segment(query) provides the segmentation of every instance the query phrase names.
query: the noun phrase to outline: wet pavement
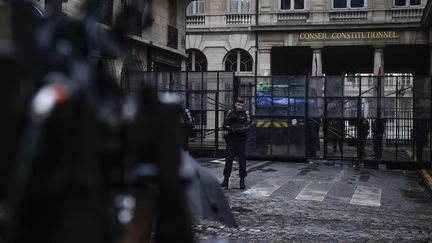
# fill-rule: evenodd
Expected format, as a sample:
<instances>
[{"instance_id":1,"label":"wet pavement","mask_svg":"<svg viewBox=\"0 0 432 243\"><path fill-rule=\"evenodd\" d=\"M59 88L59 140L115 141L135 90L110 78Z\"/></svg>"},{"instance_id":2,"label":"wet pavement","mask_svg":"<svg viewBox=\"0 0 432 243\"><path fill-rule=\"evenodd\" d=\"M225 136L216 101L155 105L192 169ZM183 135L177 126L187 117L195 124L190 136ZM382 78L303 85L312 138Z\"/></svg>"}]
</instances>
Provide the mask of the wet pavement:
<instances>
[{"instance_id":1,"label":"wet pavement","mask_svg":"<svg viewBox=\"0 0 432 243\"><path fill-rule=\"evenodd\" d=\"M247 167L246 190L239 190L238 164L234 164L229 189L224 190L239 227L230 228L216 222L196 218L194 226L195 235L199 242L396 242L432 242L432 197L424 183L423 179L418 171L411 171L376 169L369 169L362 166L355 168L350 164L329 165L306 163L293 163L266 161L247 161ZM222 179L223 160L207 159L200 159L202 165L210 171L218 180Z\"/></svg>"}]
</instances>

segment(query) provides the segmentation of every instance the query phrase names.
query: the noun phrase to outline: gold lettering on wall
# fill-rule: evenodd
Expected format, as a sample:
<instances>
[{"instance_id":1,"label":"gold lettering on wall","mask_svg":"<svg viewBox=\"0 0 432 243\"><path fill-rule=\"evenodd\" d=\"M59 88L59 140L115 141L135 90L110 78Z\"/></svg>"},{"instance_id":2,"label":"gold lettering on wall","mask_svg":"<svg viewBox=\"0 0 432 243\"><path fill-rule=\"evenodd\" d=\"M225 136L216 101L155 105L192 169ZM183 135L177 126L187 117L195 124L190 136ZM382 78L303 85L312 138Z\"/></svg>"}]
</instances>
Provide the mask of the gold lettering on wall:
<instances>
[{"instance_id":1,"label":"gold lettering on wall","mask_svg":"<svg viewBox=\"0 0 432 243\"><path fill-rule=\"evenodd\" d=\"M346 40L369 39L395 39L400 37L396 31L363 31L361 32L303 32L299 34L299 40L309 41L320 40Z\"/></svg>"}]
</instances>

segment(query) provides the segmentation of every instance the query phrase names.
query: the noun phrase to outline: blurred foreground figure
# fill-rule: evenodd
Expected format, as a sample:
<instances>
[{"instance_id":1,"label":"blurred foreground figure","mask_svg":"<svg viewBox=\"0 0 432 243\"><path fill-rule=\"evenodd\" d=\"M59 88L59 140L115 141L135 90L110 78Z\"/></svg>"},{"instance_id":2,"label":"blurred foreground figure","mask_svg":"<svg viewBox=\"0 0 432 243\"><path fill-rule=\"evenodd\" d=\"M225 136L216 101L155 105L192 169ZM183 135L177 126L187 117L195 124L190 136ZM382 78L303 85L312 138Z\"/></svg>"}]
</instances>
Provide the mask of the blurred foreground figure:
<instances>
[{"instance_id":1,"label":"blurred foreground figure","mask_svg":"<svg viewBox=\"0 0 432 243\"><path fill-rule=\"evenodd\" d=\"M118 15L112 31L103 30L93 21L98 10L98 2L88 2L83 10L85 17L82 21L59 14L42 17L40 13L30 2L24 1L0 2L0 68L4 82L4 88L0 89L0 104L5 111L0 124L1 143L0 148L0 242L10 243L14 242L73 243L146 242L153 238L156 242L193 242L191 210L201 216L221 221L230 226L236 225L225 198L216 181L204 173L192 158L181 155L182 141L181 124L170 122L181 116L181 106L159 99L155 91L146 85L135 95L124 94L113 77L107 72L106 57L114 58L126 54L124 45L125 31L130 12L145 10L137 5L128 6ZM157 132L153 128L157 126L165 127Z\"/></svg>"}]
</instances>

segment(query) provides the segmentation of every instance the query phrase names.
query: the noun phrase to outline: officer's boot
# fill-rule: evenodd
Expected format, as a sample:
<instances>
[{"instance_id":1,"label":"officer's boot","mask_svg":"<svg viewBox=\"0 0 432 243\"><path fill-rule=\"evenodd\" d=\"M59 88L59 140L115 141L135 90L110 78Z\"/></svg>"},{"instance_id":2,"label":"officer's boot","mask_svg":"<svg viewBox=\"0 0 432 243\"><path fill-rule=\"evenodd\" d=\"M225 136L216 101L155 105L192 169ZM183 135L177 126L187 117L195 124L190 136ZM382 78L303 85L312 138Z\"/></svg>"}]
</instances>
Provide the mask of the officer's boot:
<instances>
[{"instance_id":1,"label":"officer's boot","mask_svg":"<svg viewBox=\"0 0 432 243\"><path fill-rule=\"evenodd\" d=\"M243 176L241 179L240 177L240 189L245 189L246 188L245 184L245 180Z\"/></svg>"},{"instance_id":2,"label":"officer's boot","mask_svg":"<svg viewBox=\"0 0 432 243\"><path fill-rule=\"evenodd\" d=\"M226 190L228 187L229 181L229 177L225 176L223 181L220 185L220 186L225 188Z\"/></svg>"}]
</instances>

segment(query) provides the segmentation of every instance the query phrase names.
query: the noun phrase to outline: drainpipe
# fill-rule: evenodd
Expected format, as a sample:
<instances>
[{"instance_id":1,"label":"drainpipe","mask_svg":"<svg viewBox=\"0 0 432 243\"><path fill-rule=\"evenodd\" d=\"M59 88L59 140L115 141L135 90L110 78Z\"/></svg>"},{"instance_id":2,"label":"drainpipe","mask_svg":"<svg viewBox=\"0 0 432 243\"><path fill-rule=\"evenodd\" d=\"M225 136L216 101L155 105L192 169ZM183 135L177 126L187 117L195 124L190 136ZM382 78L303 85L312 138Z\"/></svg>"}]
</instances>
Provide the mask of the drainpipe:
<instances>
[{"instance_id":1,"label":"drainpipe","mask_svg":"<svg viewBox=\"0 0 432 243\"><path fill-rule=\"evenodd\" d=\"M255 49L256 47L255 54L255 87L257 83L258 61L258 32L259 31L255 30ZM259 0L255 0L255 27L258 27L259 22L258 18L259 8Z\"/></svg>"}]
</instances>

